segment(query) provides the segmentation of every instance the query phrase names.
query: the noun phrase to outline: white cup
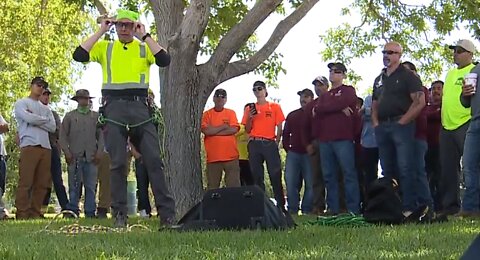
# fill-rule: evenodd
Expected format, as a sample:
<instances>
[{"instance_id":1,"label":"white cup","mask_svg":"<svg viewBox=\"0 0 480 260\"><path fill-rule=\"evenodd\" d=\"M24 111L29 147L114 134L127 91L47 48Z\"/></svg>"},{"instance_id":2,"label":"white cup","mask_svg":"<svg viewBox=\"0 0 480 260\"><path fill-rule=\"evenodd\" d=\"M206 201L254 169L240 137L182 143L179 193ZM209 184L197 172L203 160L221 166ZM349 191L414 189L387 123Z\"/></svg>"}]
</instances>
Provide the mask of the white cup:
<instances>
[{"instance_id":1,"label":"white cup","mask_svg":"<svg viewBox=\"0 0 480 260\"><path fill-rule=\"evenodd\" d=\"M476 91L477 79L478 75L475 73L469 73L464 76L465 84L465 85L469 85L473 86L474 89L473 93L477 92Z\"/></svg>"}]
</instances>

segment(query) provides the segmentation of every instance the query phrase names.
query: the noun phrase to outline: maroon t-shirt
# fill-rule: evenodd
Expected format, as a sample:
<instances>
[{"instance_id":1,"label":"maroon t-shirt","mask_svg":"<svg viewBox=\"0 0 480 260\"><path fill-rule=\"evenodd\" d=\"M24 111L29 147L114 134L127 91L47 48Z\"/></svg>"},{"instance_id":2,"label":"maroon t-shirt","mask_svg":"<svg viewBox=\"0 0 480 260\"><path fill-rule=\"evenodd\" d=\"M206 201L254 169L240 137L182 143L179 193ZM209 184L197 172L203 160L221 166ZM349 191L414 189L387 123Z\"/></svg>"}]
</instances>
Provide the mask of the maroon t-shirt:
<instances>
[{"instance_id":1,"label":"maroon t-shirt","mask_svg":"<svg viewBox=\"0 0 480 260\"><path fill-rule=\"evenodd\" d=\"M427 139L427 117L426 110L427 106L425 106L417 117L415 121L416 126L415 137L416 139L420 139L426 141ZM425 103L429 102L428 101L428 89L425 87L422 88L425 98Z\"/></svg>"},{"instance_id":2,"label":"maroon t-shirt","mask_svg":"<svg viewBox=\"0 0 480 260\"><path fill-rule=\"evenodd\" d=\"M355 90L352 86L342 85L342 86L332 89L319 97L319 101L315 104L314 124L321 126L313 135L321 142L324 142L346 140L354 140L355 134L355 126L356 120L355 116L358 112L356 108L357 97ZM352 115L348 116L344 114L343 109L348 107L350 107L353 111Z\"/></svg>"},{"instance_id":3,"label":"maroon t-shirt","mask_svg":"<svg viewBox=\"0 0 480 260\"><path fill-rule=\"evenodd\" d=\"M290 151L298 153L306 153L306 147L303 142L302 136L305 132L303 127L303 123L305 114L304 110L300 109L297 109L288 114L285 122L285 126L282 135L282 141L283 147L287 152Z\"/></svg>"},{"instance_id":4,"label":"maroon t-shirt","mask_svg":"<svg viewBox=\"0 0 480 260\"><path fill-rule=\"evenodd\" d=\"M427 142L429 147L434 147L439 145L439 138L441 127L441 104L431 104L426 107L427 127Z\"/></svg>"}]
</instances>

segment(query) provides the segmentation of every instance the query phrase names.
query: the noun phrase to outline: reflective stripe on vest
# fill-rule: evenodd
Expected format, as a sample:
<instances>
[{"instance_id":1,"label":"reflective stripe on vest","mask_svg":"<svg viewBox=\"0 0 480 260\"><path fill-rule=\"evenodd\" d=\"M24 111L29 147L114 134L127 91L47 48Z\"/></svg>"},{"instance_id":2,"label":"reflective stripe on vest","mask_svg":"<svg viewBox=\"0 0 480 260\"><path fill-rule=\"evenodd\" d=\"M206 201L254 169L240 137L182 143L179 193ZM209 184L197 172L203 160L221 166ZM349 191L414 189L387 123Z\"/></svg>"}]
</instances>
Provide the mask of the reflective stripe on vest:
<instances>
[{"instance_id":1,"label":"reflective stripe on vest","mask_svg":"<svg viewBox=\"0 0 480 260\"><path fill-rule=\"evenodd\" d=\"M145 83L146 78L145 74L140 74L140 82L138 83L133 82L125 83L112 83L112 76L111 65L112 57L114 42L109 42L107 48L107 56L106 54L107 62L107 82L102 84L102 88L105 89L119 90L126 89L148 89L149 85ZM141 44L140 45L140 58L145 58L146 56L146 52L145 45Z\"/></svg>"}]
</instances>

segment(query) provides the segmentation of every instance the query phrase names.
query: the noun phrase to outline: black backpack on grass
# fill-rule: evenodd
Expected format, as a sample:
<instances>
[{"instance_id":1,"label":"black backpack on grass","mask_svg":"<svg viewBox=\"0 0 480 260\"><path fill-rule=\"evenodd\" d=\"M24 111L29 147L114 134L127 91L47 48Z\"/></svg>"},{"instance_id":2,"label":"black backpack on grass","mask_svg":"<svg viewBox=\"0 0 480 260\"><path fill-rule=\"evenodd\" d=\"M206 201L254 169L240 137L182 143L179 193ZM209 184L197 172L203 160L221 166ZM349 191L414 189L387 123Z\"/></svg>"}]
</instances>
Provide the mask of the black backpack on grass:
<instances>
[{"instance_id":1,"label":"black backpack on grass","mask_svg":"<svg viewBox=\"0 0 480 260\"><path fill-rule=\"evenodd\" d=\"M367 222L378 224L401 224L404 220L404 216L402 212L402 204L401 199L398 193L398 185L395 179L382 178L376 180L371 183L366 192L367 200L366 206L364 210L364 217Z\"/></svg>"}]
</instances>

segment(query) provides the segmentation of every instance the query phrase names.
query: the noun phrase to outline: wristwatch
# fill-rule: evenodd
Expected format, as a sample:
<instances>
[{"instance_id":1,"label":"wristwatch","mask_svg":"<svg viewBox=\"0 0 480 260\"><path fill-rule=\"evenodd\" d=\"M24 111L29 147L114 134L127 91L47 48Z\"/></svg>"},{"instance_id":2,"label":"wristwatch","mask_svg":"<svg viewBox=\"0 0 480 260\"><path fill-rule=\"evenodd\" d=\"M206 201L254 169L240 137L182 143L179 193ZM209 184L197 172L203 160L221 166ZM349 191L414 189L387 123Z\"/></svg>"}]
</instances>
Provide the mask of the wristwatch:
<instances>
[{"instance_id":1,"label":"wristwatch","mask_svg":"<svg viewBox=\"0 0 480 260\"><path fill-rule=\"evenodd\" d=\"M142 41L145 41L147 37L151 37L152 36L148 33L147 33L142 37Z\"/></svg>"}]
</instances>

